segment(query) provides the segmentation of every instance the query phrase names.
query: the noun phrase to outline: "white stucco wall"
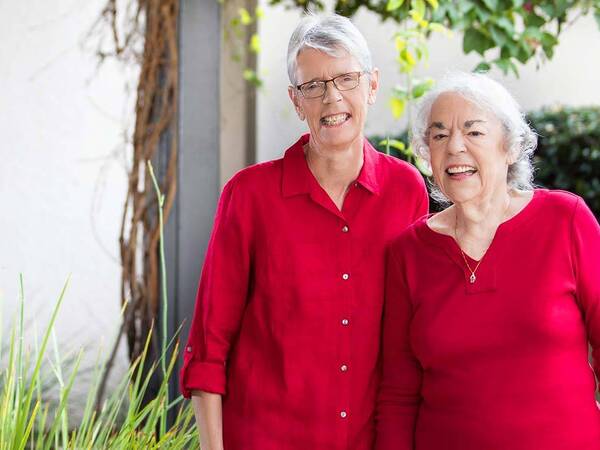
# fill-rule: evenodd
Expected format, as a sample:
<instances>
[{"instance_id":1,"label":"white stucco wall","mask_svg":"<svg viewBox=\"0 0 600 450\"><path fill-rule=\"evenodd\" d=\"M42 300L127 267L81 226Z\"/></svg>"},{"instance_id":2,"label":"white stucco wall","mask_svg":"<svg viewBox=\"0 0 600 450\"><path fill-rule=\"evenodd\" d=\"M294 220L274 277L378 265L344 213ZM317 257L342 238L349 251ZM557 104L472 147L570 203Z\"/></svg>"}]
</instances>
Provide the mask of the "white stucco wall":
<instances>
[{"instance_id":1,"label":"white stucco wall","mask_svg":"<svg viewBox=\"0 0 600 450\"><path fill-rule=\"evenodd\" d=\"M558 103L572 105L600 104L600 87L598 83L600 71L600 31L592 15L581 19L563 32L553 59L536 70L534 61L520 69L520 79L513 76L504 77L498 70L492 71L492 76L502 81L512 92L523 107L527 110ZM297 10L287 11L282 6L268 7L265 0L260 0L267 13L259 25L262 47L258 62L259 70L265 81L265 86L259 93L257 103L257 154L260 161L278 157L306 129L306 125L297 119L287 95L286 49L289 38L300 16ZM381 24L374 14L362 11L352 20L364 34L372 52L374 62L381 72L381 87L377 103L371 109L366 126L366 134L393 134L404 128L403 124L393 119L387 103L393 85L402 82L395 60L396 55L392 38L396 25L390 22ZM462 36L455 34L453 38L434 36L431 42L429 67L417 72L418 76L440 77L447 69L472 70L480 60L473 54L466 56L462 53Z\"/></svg>"},{"instance_id":2,"label":"white stucco wall","mask_svg":"<svg viewBox=\"0 0 600 450\"><path fill-rule=\"evenodd\" d=\"M11 322L18 303L18 274L23 273L25 280L26 310L26 337L30 343L36 326L40 335L65 280L71 274L71 282L55 329L63 352L85 346L87 350L83 370L96 360L99 349L110 347L119 325L119 299L120 267L117 241L126 189L126 155L129 149L125 142L124 131L133 121L134 92L126 93L125 85L135 81L135 71L125 70L116 63L107 63L99 68L92 42L83 39L100 13L105 1L56 0L51 2L0 2L0 194L2 209L0 221L0 303L5 312L3 323ZM122 372L126 360L123 344L115 373ZM85 394L85 385L77 385L80 395Z\"/></svg>"}]
</instances>

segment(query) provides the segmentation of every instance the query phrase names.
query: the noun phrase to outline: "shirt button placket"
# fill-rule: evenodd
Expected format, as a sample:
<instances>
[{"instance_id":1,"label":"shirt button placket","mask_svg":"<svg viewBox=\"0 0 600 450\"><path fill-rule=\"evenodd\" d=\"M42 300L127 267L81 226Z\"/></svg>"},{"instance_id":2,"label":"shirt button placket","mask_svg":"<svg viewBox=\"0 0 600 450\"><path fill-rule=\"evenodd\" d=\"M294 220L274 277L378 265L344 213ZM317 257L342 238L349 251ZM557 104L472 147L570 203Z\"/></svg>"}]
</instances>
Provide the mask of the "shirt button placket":
<instances>
[{"instance_id":1,"label":"shirt button placket","mask_svg":"<svg viewBox=\"0 0 600 450\"><path fill-rule=\"evenodd\" d=\"M352 269L354 261L352 257L352 235L350 225L345 221L340 225L338 238L340 242L339 266L342 270L341 278L342 278L340 297L341 301L340 332L341 345L338 362L339 385L340 402L339 417L342 425L341 434L342 441L346 441L348 437L347 420L349 413L349 408L351 391L349 383L350 379L347 374L351 362L350 359L351 335L349 326L350 322L352 300L354 295L355 284L352 277Z\"/></svg>"}]
</instances>

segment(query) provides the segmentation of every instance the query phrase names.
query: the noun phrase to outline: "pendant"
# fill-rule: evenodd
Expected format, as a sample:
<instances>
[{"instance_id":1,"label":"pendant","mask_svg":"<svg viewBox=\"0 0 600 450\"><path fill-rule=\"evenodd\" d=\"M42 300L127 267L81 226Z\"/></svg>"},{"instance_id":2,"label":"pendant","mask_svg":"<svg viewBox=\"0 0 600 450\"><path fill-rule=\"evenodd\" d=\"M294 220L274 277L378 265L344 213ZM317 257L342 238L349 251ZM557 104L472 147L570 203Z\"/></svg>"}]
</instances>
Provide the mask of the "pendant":
<instances>
[{"instance_id":1,"label":"pendant","mask_svg":"<svg viewBox=\"0 0 600 450\"><path fill-rule=\"evenodd\" d=\"M471 273L471 275L469 279L471 284L474 284L476 280L476 277L474 273Z\"/></svg>"}]
</instances>

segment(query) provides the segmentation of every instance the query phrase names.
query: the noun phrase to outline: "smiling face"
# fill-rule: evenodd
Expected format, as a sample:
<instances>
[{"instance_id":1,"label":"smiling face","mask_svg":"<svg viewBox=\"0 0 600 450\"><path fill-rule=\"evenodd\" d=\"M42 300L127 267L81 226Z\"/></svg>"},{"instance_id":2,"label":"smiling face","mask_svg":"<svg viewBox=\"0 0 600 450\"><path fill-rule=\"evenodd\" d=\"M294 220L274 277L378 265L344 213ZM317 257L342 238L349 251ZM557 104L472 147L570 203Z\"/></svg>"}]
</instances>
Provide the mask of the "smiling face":
<instances>
[{"instance_id":1,"label":"smiling face","mask_svg":"<svg viewBox=\"0 0 600 450\"><path fill-rule=\"evenodd\" d=\"M482 201L507 192L507 172L509 164L513 162L509 153L505 149L503 127L499 119L487 112L457 93L448 92L440 95L433 105L430 115L428 134L428 141L432 170L435 181L445 195L454 203L461 203L469 201Z\"/></svg>"},{"instance_id":2,"label":"smiling face","mask_svg":"<svg viewBox=\"0 0 600 450\"><path fill-rule=\"evenodd\" d=\"M322 149L329 150L345 149L358 141L362 145L363 130L367 114L368 105L374 103L378 85L378 72L375 68L370 76L366 73L361 76L357 87L351 90L339 91L330 81L326 86L326 92L322 97L312 98L306 98L292 85L289 89L289 95L301 120L306 119L310 131L312 143ZM341 56L336 57L311 48L306 48L299 53L297 59L297 85L311 81L322 80L328 80L343 74L362 71L361 67L356 58L344 52Z\"/></svg>"}]
</instances>

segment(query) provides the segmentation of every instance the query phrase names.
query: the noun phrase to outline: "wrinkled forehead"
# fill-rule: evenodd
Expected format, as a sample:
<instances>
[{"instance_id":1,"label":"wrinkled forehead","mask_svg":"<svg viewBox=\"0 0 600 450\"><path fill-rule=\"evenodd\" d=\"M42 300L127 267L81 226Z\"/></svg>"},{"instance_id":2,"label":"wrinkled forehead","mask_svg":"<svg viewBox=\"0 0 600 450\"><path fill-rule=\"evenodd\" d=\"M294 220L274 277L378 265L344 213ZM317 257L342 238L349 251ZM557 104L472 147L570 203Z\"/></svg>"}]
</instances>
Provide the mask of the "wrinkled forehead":
<instances>
[{"instance_id":1,"label":"wrinkled forehead","mask_svg":"<svg viewBox=\"0 0 600 450\"><path fill-rule=\"evenodd\" d=\"M495 114L488 109L485 105L481 105L458 92L444 92L435 99L432 105L428 120L428 126L441 123L448 127L457 122L462 125L466 124L471 127L474 124L483 122L493 124L500 123Z\"/></svg>"},{"instance_id":2,"label":"wrinkled forehead","mask_svg":"<svg viewBox=\"0 0 600 450\"><path fill-rule=\"evenodd\" d=\"M298 54L296 72L298 82L300 83L316 79L328 79L344 73L362 70L357 58L352 55L342 48L336 49L335 54L331 54L327 52L309 47L304 47Z\"/></svg>"}]
</instances>

